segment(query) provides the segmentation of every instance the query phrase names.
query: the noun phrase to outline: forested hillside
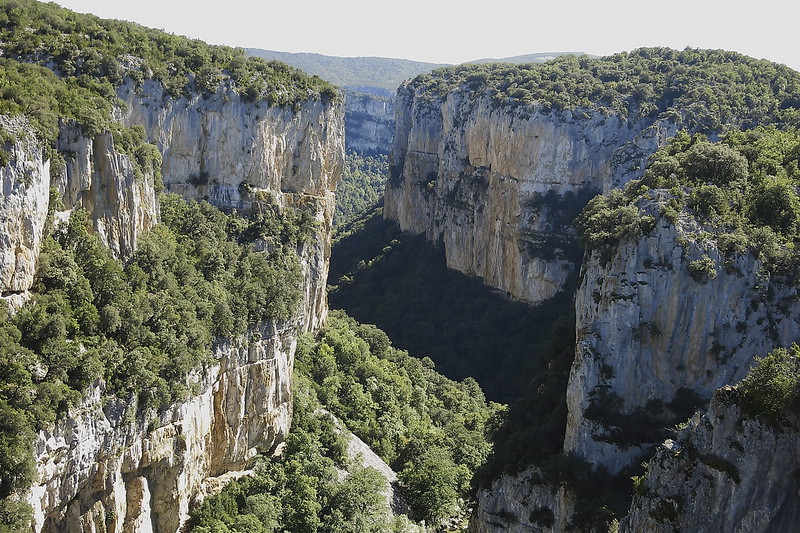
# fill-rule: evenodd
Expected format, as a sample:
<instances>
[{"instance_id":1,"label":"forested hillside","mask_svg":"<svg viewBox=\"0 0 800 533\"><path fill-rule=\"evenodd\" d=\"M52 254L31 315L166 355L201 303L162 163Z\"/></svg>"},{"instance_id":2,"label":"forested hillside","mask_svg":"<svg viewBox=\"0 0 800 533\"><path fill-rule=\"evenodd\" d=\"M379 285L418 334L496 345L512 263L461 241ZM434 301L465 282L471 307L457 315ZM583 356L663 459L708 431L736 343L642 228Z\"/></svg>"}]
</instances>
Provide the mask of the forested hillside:
<instances>
[{"instance_id":1,"label":"forested hillside","mask_svg":"<svg viewBox=\"0 0 800 533\"><path fill-rule=\"evenodd\" d=\"M393 347L386 334L374 326L359 324L342 312L332 312L328 323L317 339L307 337L298 349L294 386L298 389L293 426L282 458L259 465L256 476L229 484L221 495L207 500L195 514L195 532L230 530L236 532L265 531L373 532L406 531L410 524L398 517L393 525L380 501L381 485L387 483L374 470L357 468L343 481L337 479L336 468L353 468L346 454L346 435L337 432L331 420L320 409L328 409L398 472L400 491L409 506L409 517L438 529L444 522L465 520L472 476L490 452L486 432L501 407L487 402L474 379L454 382L437 373L430 359L417 359Z\"/></svg>"},{"instance_id":2,"label":"forested hillside","mask_svg":"<svg viewBox=\"0 0 800 533\"><path fill-rule=\"evenodd\" d=\"M618 114L631 120L661 115L677 117L684 127L711 132L734 127L747 128L770 123L797 124L800 105L800 78L797 72L785 66L722 50L701 50L688 48L682 51L654 48L645 48L599 58L565 55L539 65L465 65L445 68L420 76L409 82L409 87L424 94L426 98L443 98L451 92L485 92L499 105L511 107L533 105L536 109L572 110L589 109Z\"/></svg>"},{"instance_id":3,"label":"forested hillside","mask_svg":"<svg viewBox=\"0 0 800 533\"><path fill-rule=\"evenodd\" d=\"M400 83L417 75L447 65L399 59L376 57L338 57L312 53L294 53L250 48L246 52L251 56L271 60L278 60L294 66L329 81L335 85L369 92L376 89L384 91L382 95L391 97Z\"/></svg>"}]
</instances>

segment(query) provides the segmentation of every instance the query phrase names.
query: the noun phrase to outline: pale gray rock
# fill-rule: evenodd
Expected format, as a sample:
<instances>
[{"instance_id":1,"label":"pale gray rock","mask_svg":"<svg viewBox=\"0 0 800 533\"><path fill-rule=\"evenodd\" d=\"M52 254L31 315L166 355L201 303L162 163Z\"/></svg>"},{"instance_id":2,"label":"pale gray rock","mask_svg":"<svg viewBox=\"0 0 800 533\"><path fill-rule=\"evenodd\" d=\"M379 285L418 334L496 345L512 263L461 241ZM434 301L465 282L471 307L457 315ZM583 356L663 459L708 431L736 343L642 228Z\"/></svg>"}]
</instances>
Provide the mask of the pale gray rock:
<instances>
[{"instance_id":1,"label":"pale gray rock","mask_svg":"<svg viewBox=\"0 0 800 533\"><path fill-rule=\"evenodd\" d=\"M346 149L363 154L388 154L391 148L394 131L394 99L345 89L345 133Z\"/></svg>"},{"instance_id":2,"label":"pale gray rock","mask_svg":"<svg viewBox=\"0 0 800 533\"><path fill-rule=\"evenodd\" d=\"M384 217L398 222L404 231L426 235L428 240L443 243L448 266L468 274L482 277L485 283L530 303L540 303L560 292L581 259L571 222L592 196L640 176L648 156L677 131L672 122L630 122L623 117L587 110L542 112L538 106L499 106L486 94L451 92L442 100L429 94L416 94L406 84L397 91L395 136L390 157L390 176L385 191Z\"/></svg>"},{"instance_id":3,"label":"pale gray rock","mask_svg":"<svg viewBox=\"0 0 800 533\"><path fill-rule=\"evenodd\" d=\"M143 125L149 140L160 149L163 160L163 181L166 189L189 199L204 199L221 208L247 210L256 202L266 201L281 208L301 209L310 213L317 222L315 238L302 251L305 282L303 288L305 296L302 302L305 329L316 329L323 323L327 310L326 287L333 211L335 206L334 189L343 169L344 151L343 106L341 102L306 101L293 107L269 107L266 102L246 102L230 87L223 87L214 95L193 95L172 99L160 84L149 80L138 88L130 80L117 91L124 104L118 111L118 118L127 126Z\"/></svg>"},{"instance_id":4,"label":"pale gray rock","mask_svg":"<svg viewBox=\"0 0 800 533\"><path fill-rule=\"evenodd\" d=\"M608 429L584 416L594 394L613 393L622 399L621 413L629 413L653 400L672 402L678 389L685 388L707 401L719 387L737 382L745 376L755 356L797 341L800 328L800 303L796 286L771 278L757 259L750 252L726 259L718 250L716 244L692 218L682 217L674 224L658 214L670 196L664 191L654 191L652 199L640 203L640 212L656 217L656 228L642 238L622 240L606 263L598 251L593 251L585 261L576 298L577 346L567 392L568 417L564 451L575 453L596 465L603 465L615 474L655 442L627 447L607 442ZM691 271L692 263L707 257L713 265L714 276L696 278Z\"/></svg>"},{"instance_id":5,"label":"pale gray rock","mask_svg":"<svg viewBox=\"0 0 800 533\"><path fill-rule=\"evenodd\" d=\"M800 429L797 418L793 417L780 427L743 415L739 407L729 399L730 389L723 389L713 399L707 412L696 414L679 434L675 442L661 446L647 465L647 472L641 481L628 516L620 523L620 531L634 533L685 531L708 533L723 531L734 533L787 532L800 530L800 500L796 473L800 467Z\"/></svg>"},{"instance_id":6,"label":"pale gray rock","mask_svg":"<svg viewBox=\"0 0 800 533\"><path fill-rule=\"evenodd\" d=\"M541 533L551 533L566 531L573 504L571 493L565 489L552 490L544 479L540 470L535 467L531 467L513 476L504 475L493 481L491 487L479 490L477 497L478 503L469 524L468 533L493 533L499 531L514 533L527 533L534 531Z\"/></svg>"},{"instance_id":7,"label":"pale gray rock","mask_svg":"<svg viewBox=\"0 0 800 533\"><path fill-rule=\"evenodd\" d=\"M52 176L51 185L58 193L64 212L58 213L60 219L66 219L74 209L83 209L87 212L94 231L108 247L116 257L126 259L131 257L135 251L138 237L157 223L159 219L158 205L154 175L144 174L137 177L130 157L116 151L111 133L103 133L91 138L85 136L77 124L62 124L57 146L59 154L64 158L65 166Z\"/></svg>"},{"instance_id":8,"label":"pale gray rock","mask_svg":"<svg viewBox=\"0 0 800 533\"><path fill-rule=\"evenodd\" d=\"M32 286L48 212L50 176L50 162L44 157L44 147L36 140L33 129L23 118L0 115L0 128L15 139L15 143L0 143L0 147L8 156L8 163L0 168L0 185L2 192L0 199L0 290L5 298L15 298L15 294L24 293ZM17 308L20 302L11 302Z\"/></svg>"},{"instance_id":9,"label":"pale gray rock","mask_svg":"<svg viewBox=\"0 0 800 533\"><path fill-rule=\"evenodd\" d=\"M309 101L281 109L244 101L229 87L210 97L195 95L172 100L157 83L149 82L136 89L130 81L118 90L122 104L115 115L126 126L143 126L148 138L163 153L163 185L187 199L204 199L224 209L250 210L266 203L282 209L307 211L316 222L312 238L298 250L302 275L300 308L288 322L257 324L241 337L215 341L215 362L191 376L189 386L196 394L158 414L137 411L134 399L107 399L101 382L52 429L39 433L36 445L38 479L26 498L34 509L36 532L174 533L182 527L192 506L223 483L215 478L246 469L256 454L271 452L287 435L291 418L291 377L298 334L317 329L327 314L326 286L335 185L342 172L344 151L342 102ZM9 221L1 271L8 290L25 290L31 286L47 213L49 185L61 195L64 210L54 214L63 221L77 208L86 209L95 231L122 259L134 252L138 235L159 220L152 175L137 179L129 159L115 150L112 137L106 133L88 139L69 123L62 126L58 147L67 165L52 176L37 144L15 143L12 164L2 169L7 189L2 200ZM21 172L32 175L36 188L30 191L17 185ZM29 222L11 221L22 213L37 216Z\"/></svg>"},{"instance_id":10,"label":"pale gray rock","mask_svg":"<svg viewBox=\"0 0 800 533\"><path fill-rule=\"evenodd\" d=\"M175 532L184 523L200 489L212 478L243 469L256 454L270 452L287 434L291 418L291 379L298 324L288 322L281 324L265 323L236 338L222 340L215 345L215 364L191 377L200 393L162 413L137 413L136 399L107 399L101 382L51 430L40 432L36 443L38 482L31 490L28 501L34 509L35 531L48 532L108 531L113 532Z\"/></svg>"}]
</instances>

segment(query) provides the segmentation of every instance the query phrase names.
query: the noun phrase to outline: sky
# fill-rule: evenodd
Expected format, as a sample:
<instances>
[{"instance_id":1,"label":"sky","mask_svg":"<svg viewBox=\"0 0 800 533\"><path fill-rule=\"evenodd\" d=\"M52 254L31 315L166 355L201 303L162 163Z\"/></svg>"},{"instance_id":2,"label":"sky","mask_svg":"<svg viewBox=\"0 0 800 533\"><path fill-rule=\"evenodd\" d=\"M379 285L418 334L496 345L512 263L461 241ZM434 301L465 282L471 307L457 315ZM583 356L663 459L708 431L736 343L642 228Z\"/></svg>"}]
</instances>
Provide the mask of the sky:
<instances>
[{"instance_id":1,"label":"sky","mask_svg":"<svg viewBox=\"0 0 800 533\"><path fill-rule=\"evenodd\" d=\"M800 71L800 47L797 40L800 5L788 0L764 0L745 2L738 0L643 0L552 0L544 4L539 0L487 0L477 3L472 0L396 0L392 3L379 0L224 0L214 2L191 0L55 0L61 6L107 18L123 19L215 44L293 52L312 52L343 57L362 56L392 57L438 63L459 63L482 58L495 58L542 52L565 51L604 55L646 46L665 46L673 48L721 48L782 63Z\"/></svg>"}]
</instances>

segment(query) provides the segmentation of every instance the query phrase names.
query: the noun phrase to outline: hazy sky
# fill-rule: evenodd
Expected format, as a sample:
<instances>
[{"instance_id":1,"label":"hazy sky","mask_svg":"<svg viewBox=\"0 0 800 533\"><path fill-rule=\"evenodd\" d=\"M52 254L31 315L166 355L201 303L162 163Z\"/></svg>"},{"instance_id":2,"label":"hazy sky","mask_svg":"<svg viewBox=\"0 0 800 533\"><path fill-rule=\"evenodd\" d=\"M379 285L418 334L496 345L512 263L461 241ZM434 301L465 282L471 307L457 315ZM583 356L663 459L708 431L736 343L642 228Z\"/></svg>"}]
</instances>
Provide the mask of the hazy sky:
<instances>
[{"instance_id":1,"label":"hazy sky","mask_svg":"<svg viewBox=\"0 0 800 533\"><path fill-rule=\"evenodd\" d=\"M800 5L791 0L762 0L747 2L732 0L618 0L532 1L488 0L481 2L442 0L396 0L392 2L357 0L220 0L57 0L58 4L80 12L90 12L102 17L122 19L219 44L294 52L312 52L340 56L382 56L442 63L457 63L485 57L504 57L546 51L577 51L601 55L647 46L722 48L783 63L800 71Z\"/></svg>"}]
</instances>

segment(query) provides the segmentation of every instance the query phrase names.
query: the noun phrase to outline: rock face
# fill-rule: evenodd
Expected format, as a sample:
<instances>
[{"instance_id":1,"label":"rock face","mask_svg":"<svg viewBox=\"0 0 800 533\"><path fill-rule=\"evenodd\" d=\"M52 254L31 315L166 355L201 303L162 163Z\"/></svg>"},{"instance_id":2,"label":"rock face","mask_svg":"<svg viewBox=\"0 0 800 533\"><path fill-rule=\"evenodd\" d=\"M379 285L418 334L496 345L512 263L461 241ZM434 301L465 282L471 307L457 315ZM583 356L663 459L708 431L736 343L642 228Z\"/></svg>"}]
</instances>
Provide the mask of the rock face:
<instances>
[{"instance_id":1,"label":"rock face","mask_svg":"<svg viewBox=\"0 0 800 533\"><path fill-rule=\"evenodd\" d=\"M32 286L39 252L50 212L60 220L67 219L72 211L79 208L86 211L96 233L118 258L127 258L135 251L137 236L158 222L158 209L153 176L145 174L137 177L130 157L116 150L111 133L104 133L92 138L85 137L76 124L61 124L56 153L64 160L53 162L45 156L45 149L36 139L34 130L23 119L0 116L0 126L17 141L8 144L9 162L0 169L3 182L0 237L0 281L5 299L15 308L25 301L27 292ZM52 205L51 190L58 194L59 203Z\"/></svg>"},{"instance_id":2,"label":"rock face","mask_svg":"<svg viewBox=\"0 0 800 533\"><path fill-rule=\"evenodd\" d=\"M576 297L577 347L566 394L568 417L563 451L615 473L649 458L652 448L663 439L662 430L685 420L720 387L743 379L756 355L766 355L771 349L797 342L800 329L800 304L797 287L770 277L751 253L726 258L698 222L683 215L673 223L659 214L669 199L667 191L655 191L639 204L640 215L655 217L654 229L642 237L623 239L606 258L601 251L593 251L584 261ZM507 523L510 531L526 531L529 516L553 518L537 525L543 531L562 531L574 512L569 493L535 481L535 468L514 476L502 476L478 495L478 506L472 526L475 532L507 530L495 525ZM731 513L724 523L735 524L731 516L742 516L748 504L758 511L770 496L742 496L740 492L754 493L769 483L747 484L743 476L740 488L730 486L727 494L703 492L707 507L723 509L713 517L722 517L730 498ZM725 439L716 435L716 426L724 418L725 431L733 431L738 415L721 413L717 422L714 407L706 418L708 441L723 447ZM738 530L708 525L721 523L709 518L705 529L698 527L698 513L687 511L679 527L683 531ZM648 503L627 531L673 531L672 526L645 526L642 517L662 503ZM654 493L667 494L682 490L675 476ZM771 531L746 520L740 531ZM697 495L683 493L686 510ZM774 485L775 494L785 494L782 482ZM710 265L708 270L698 270L700 264ZM757 520L770 520L774 517L764 515ZM658 457L666 457L669 453L661 450ZM715 454L733 460L721 451ZM698 495L708 487L697 487Z\"/></svg>"},{"instance_id":3,"label":"rock face","mask_svg":"<svg viewBox=\"0 0 800 533\"><path fill-rule=\"evenodd\" d=\"M69 416L38 436L36 445L38 481L31 489L29 502L34 509L36 532L176 532L186 520L192 503L217 484L214 478L244 468L256 453L267 453L285 438L291 418L291 379L297 334L317 328L327 315L326 286L335 185L342 171L344 151L343 106L338 102L308 101L292 108L270 108L264 103L243 102L233 90L223 87L217 95L171 99L157 83L147 83L137 89L129 82L117 92L124 103L116 117L126 126L143 126L149 139L162 153L164 187L189 199L205 199L221 208L247 210L257 202L270 202L284 209L303 209L319 222L311 241L300 250L303 298L295 316L286 322L254 325L243 337L215 341L215 363L192 376L194 395L163 413L137 413L133 399L106 399L101 382ZM136 177L131 160L114 150L112 136L105 134L86 139L77 128L64 124L57 146L67 166L51 173L41 147L25 136L12 147L11 163L2 168L4 241L1 271L5 291L24 291L30 287L48 210L49 187L58 190L65 210L55 214L65 219L73 208L86 208L95 230L120 258L134 252L137 235L159 220L152 176Z\"/></svg>"},{"instance_id":4,"label":"rock face","mask_svg":"<svg viewBox=\"0 0 800 533\"><path fill-rule=\"evenodd\" d=\"M493 482L490 488L479 491L477 506L469 524L468 533L492 533L498 531L513 533L567 531L568 521L573 505L570 493L566 490L546 490L541 472L535 467L531 467L515 476L502 476Z\"/></svg>"},{"instance_id":5,"label":"rock face","mask_svg":"<svg viewBox=\"0 0 800 533\"><path fill-rule=\"evenodd\" d=\"M261 324L239 338L219 342L215 348L217 363L195 377L200 393L149 420L137 416L135 403L120 399L105 403L101 387L96 387L80 406L56 424L52 432L40 433L36 446L39 484L33 487L29 502L34 508L36 531L51 532L175 532L185 520L197 494L216 477L232 470L243 470L255 454L270 451L288 431L291 417L291 395L290 386L298 324Z\"/></svg>"},{"instance_id":6,"label":"rock face","mask_svg":"<svg viewBox=\"0 0 800 533\"><path fill-rule=\"evenodd\" d=\"M425 234L429 240L443 243L448 266L470 275L481 276L487 284L530 303L542 302L561 291L580 259L571 222L591 197L640 175L647 157L677 129L671 122L629 122L621 117L589 111L545 112L526 107L497 106L488 95L452 92L442 100L403 84L397 92L395 137L390 158L390 177L385 192L384 217L398 222L404 231Z\"/></svg>"},{"instance_id":7,"label":"rock face","mask_svg":"<svg viewBox=\"0 0 800 533\"><path fill-rule=\"evenodd\" d=\"M394 117L395 111L394 99L389 97L376 95L350 90L345 90L345 128L346 150L368 155L383 154L388 154L391 148L395 126Z\"/></svg>"},{"instance_id":8,"label":"rock face","mask_svg":"<svg viewBox=\"0 0 800 533\"><path fill-rule=\"evenodd\" d=\"M143 175L137 176L129 156L116 151L111 133L104 133L88 139L76 124L66 124L61 127L57 148L65 160L64 168L54 171L50 186L57 192L66 212L59 213L61 219L67 218L72 210L78 208L86 210L92 223L94 231L118 258L129 258L136 249L137 237L158 222L158 206L153 175Z\"/></svg>"},{"instance_id":9,"label":"rock face","mask_svg":"<svg viewBox=\"0 0 800 533\"><path fill-rule=\"evenodd\" d=\"M0 129L11 135L16 142L0 143L0 147L8 156L8 163L0 167L0 183L2 187L2 196L0 200L0 289L5 297L27 291L32 285L48 211L50 170L50 162L45 159L42 146L35 140L32 128L24 120L0 115Z\"/></svg>"},{"instance_id":10,"label":"rock face","mask_svg":"<svg viewBox=\"0 0 800 533\"><path fill-rule=\"evenodd\" d=\"M626 415L637 414L644 420L663 416L666 427L686 419L694 409L681 413L680 389L707 401L716 389L744 378L755 355L766 355L771 349L797 342L800 328L800 304L797 287L769 279L758 260L748 253L730 258L724 257L693 219L681 218L674 224L658 214L669 198L665 191L654 191L652 198L640 206L640 212L656 217L656 228L643 238L623 240L606 263L596 250L584 262L582 278L576 297L577 347L567 392L568 415L564 449L615 473L635 459L640 452L655 441L644 435L632 436L628 430L603 420L604 406ZM712 267L712 274L697 272L697 266L706 262Z\"/></svg>"},{"instance_id":11,"label":"rock face","mask_svg":"<svg viewBox=\"0 0 800 533\"><path fill-rule=\"evenodd\" d=\"M736 405L728 400L729 389L723 389L714 398L706 414L696 414L674 441L666 441L649 462L646 475L640 483L629 514L620 525L620 531L632 533L686 531L702 533L710 532L797 531L800 527L800 500L797 496L799 485L796 473L800 467L800 427L796 418L779 428L744 416Z\"/></svg>"},{"instance_id":12,"label":"rock face","mask_svg":"<svg viewBox=\"0 0 800 533\"><path fill-rule=\"evenodd\" d=\"M245 102L230 87L222 87L216 94L208 96L193 95L176 99L170 98L159 83L148 82L137 88L130 81L117 91L124 105L118 116L126 126L143 125L149 140L160 149L163 160L163 181L166 188L189 199L205 199L219 207L246 211L254 201L267 200L283 208L303 209L313 215L318 223L315 237L303 252L304 286L305 297L302 302L305 329L314 329L320 326L327 311L326 283L330 253L330 232L335 201L334 190L343 168L344 137L342 105L310 100L297 107L270 107L264 102Z\"/></svg>"}]
</instances>

